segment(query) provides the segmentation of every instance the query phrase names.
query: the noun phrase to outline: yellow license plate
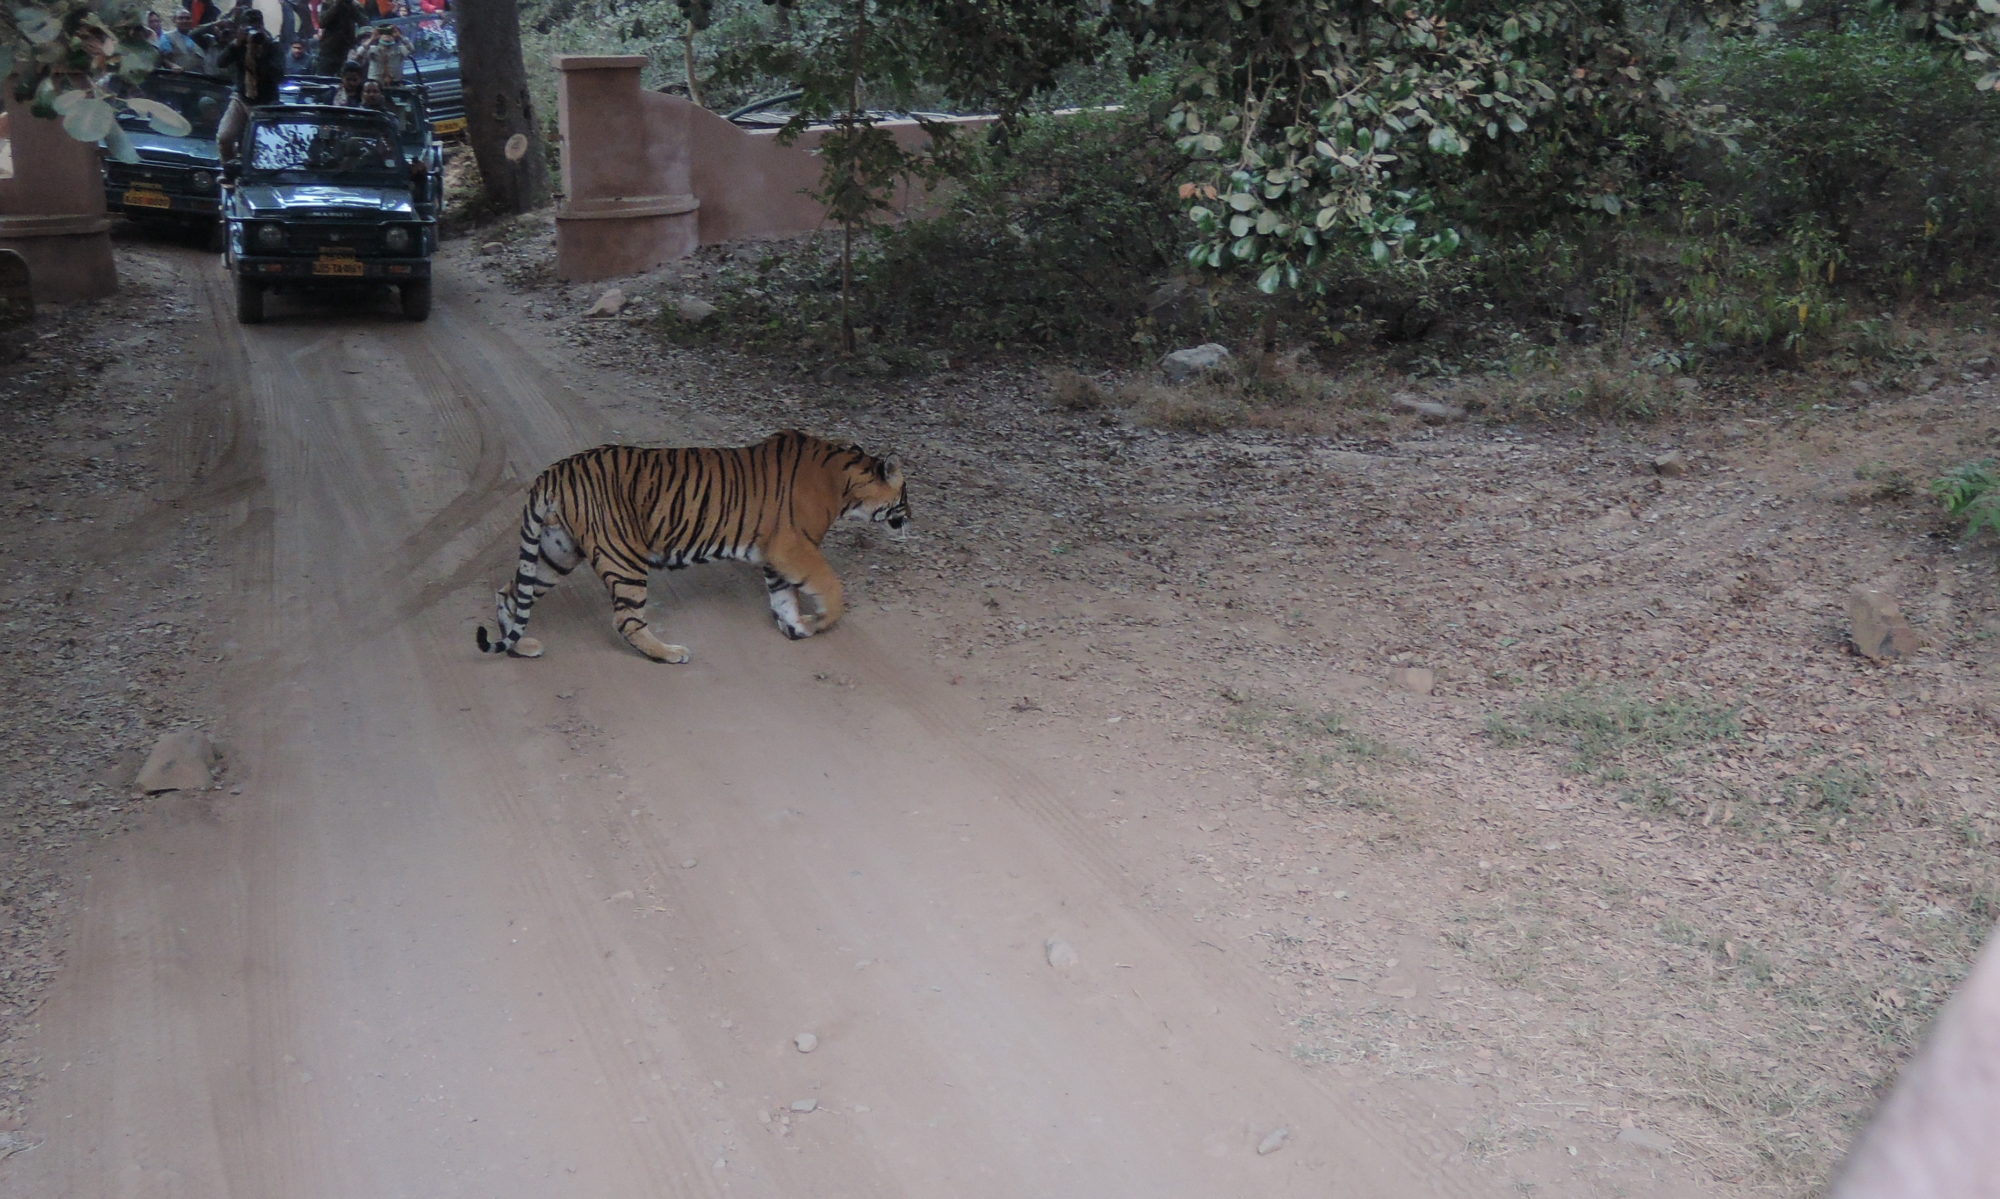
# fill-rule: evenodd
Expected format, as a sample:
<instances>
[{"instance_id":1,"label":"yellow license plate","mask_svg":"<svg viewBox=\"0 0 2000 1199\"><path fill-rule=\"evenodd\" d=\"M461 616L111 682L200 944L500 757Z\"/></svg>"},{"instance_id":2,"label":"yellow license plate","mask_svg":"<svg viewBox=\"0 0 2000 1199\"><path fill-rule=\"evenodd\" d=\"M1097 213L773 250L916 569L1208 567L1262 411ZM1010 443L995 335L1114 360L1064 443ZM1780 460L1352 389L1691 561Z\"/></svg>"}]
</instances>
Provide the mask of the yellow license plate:
<instances>
[{"instance_id":1,"label":"yellow license plate","mask_svg":"<svg viewBox=\"0 0 2000 1199\"><path fill-rule=\"evenodd\" d=\"M360 261L350 258L321 257L315 261L311 272L316 275L355 277L364 276L364 265Z\"/></svg>"},{"instance_id":2,"label":"yellow license plate","mask_svg":"<svg viewBox=\"0 0 2000 1199\"><path fill-rule=\"evenodd\" d=\"M164 193L153 189L133 188L124 192L122 201L125 206L161 209L171 208L171 199Z\"/></svg>"},{"instance_id":3,"label":"yellow license plate","mask_svg":"<svg viewBox=\"0 0 2000 1199\"><path fill-rule=\"evenodd\" d=\"M462 132L466 129L467 123L466 118L456 118L435 122L433 131L440 136L446 136Z\"/></svg>"}]
</instances>

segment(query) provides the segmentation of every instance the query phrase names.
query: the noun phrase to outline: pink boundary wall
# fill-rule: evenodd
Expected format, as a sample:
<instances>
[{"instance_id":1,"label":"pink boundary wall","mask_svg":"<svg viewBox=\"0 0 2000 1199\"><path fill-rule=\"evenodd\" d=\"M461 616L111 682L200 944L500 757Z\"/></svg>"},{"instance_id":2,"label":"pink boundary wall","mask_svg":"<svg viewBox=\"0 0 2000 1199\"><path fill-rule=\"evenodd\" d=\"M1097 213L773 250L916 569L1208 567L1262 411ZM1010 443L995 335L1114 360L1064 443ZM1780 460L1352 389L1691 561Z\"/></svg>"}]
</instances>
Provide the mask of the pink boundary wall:
<instances>
[{"instance_id":1,"label":"pink boundary wall","mask_svg":"<svg viewBox=\"0 0 2000 1199\"><path fill-rule=\"evenodd\" d=\"M818 134L810 131L790 146L780 144L774 131L742 129L683 98L646 91L639 84L646 56L557 55L563 198L557 208L557 276L569 282L591 281L641 273L693 253L699 246L792 236L825 227L826 209L806 193L819 185ZM928 135L914 120L883 124L906 148L922 144ZM892 214L905 215L925 202L923 189L905 185L892 198ZM991 117L958 118L952 123L973 128L990 122Z\"/></svg>"},{"instance_id":2,"label":"pink boundary wall","mask_svg":"<svg viewBox=\"0 0 2000 1199\"><path fill-rule=\"evenodd\" d=\"M0 248L18 252L29 268L30 284L36 302L69 302L100 298L116 292L117 280L98 149L70 138L55 120L13 112L0 115L0 137L8 141L12 160L12 177L0 177Z\"/></svg>"}]
</instances>

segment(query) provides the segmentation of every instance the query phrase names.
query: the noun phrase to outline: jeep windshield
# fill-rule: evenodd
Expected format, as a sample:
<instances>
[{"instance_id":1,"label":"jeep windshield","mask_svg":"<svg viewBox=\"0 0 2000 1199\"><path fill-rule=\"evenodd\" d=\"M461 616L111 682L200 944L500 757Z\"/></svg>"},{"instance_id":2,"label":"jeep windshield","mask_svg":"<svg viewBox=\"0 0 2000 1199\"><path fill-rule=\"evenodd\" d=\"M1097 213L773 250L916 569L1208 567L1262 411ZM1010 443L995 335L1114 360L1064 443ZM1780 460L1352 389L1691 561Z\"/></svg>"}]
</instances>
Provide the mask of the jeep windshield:
<instances>
[{"instance_id":1,"label":"jeep windshield","mask_svg":"<svg viewBox=\"0 0 2000 1199\"><path fill-rule=\"evenodd\" d=\"M408 167L392 120L387 116L350 110L342 113L290 114L254 122L244 161L245 172L270 182L293 183L337 181L356 184L391 184L408 182Z\"/></svg>"},{"instance_id":2,"label":"jeep windshield","mask_svg":"<svg viewBox=\"0 0 2000 1199\"><path fill-rule=\"evenodd\" d=\"M126 95L153 100L172 109L188 121L191 127L185 137L211 141L216 139L219 123L226 109L230 95L230 86L222 81L199 75L173 72L158 72L147 76L127 91ZM133 132L157 132L149 117L139 112L120 108L118 115L120 125Z\"/></svg>"}]
</instances>

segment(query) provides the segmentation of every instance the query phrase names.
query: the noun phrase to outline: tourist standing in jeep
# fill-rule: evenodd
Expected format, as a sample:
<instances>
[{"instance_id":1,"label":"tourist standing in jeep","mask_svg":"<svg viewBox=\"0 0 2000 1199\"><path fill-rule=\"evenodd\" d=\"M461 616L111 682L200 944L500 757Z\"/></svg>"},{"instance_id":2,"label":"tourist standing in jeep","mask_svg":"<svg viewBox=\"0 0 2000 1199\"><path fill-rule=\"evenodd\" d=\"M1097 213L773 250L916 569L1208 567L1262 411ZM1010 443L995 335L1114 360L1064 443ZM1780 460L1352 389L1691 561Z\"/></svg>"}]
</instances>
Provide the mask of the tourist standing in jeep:
<instances>
[{"instance_id":1,"label":"tourist standing in jeep","mask_svg":"<svg viewBox=\"0 0 2000 1199\"><path fill-rule=\"evenodd\" d=\"M356 0L324 0L318 11L320 35L317 74L332 77L339 73L353 49L364 21L364 15Z\"/></svg>"},{"instance_id":2,"label":"tourist standing in jeep","mask_svg":"<svg viewBox=\"0 0 2000 1199\"><path fill-rule=\"evenodd\" d=\"M277 41L265 31L263 13L253 7L242 11L241 23L232 42L219 59L218 65L234 74L236 88L218 129L217 142L225 168L236 159L239 144L252 107L277 103L283 73L283 56Z\"/></svg>"}]
</instances>

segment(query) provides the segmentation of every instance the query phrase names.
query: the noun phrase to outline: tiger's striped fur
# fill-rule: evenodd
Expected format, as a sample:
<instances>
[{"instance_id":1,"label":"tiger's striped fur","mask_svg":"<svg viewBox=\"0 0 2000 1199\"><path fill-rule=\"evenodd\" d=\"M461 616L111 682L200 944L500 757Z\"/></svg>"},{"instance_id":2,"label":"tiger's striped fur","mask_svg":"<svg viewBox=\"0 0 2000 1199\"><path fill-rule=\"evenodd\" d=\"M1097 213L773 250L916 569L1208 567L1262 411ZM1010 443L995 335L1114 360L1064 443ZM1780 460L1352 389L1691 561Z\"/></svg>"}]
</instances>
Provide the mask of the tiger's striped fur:
<instances>
[{"instance_id":1,"label":"tiger's striped fur","mask_svg":"<svg viewBox=\"0 0 2000 1199\"><path fill-rule=\"evenodd\" d=\"M876 458L859 449L786 429L753 446L737 448L648 448L607 444L550 465L533 483L523 512L518 568L509 588L498 593L498 636L479 626L476 640L481 651L533 658L543 651L538 640L523 636L536 600L579 564L587 562L610 592L614 626L630 645L655 662L686 662L689 650L656 638L643 616L649 570L679 568L723 558L761 565L774 618L787 637L801 639L831 627L843 613L842 585L818 547L831 526L842 516L883 523L899 531L909 518L904 479L897 460Z\"/></svg>"}]
</instances>

